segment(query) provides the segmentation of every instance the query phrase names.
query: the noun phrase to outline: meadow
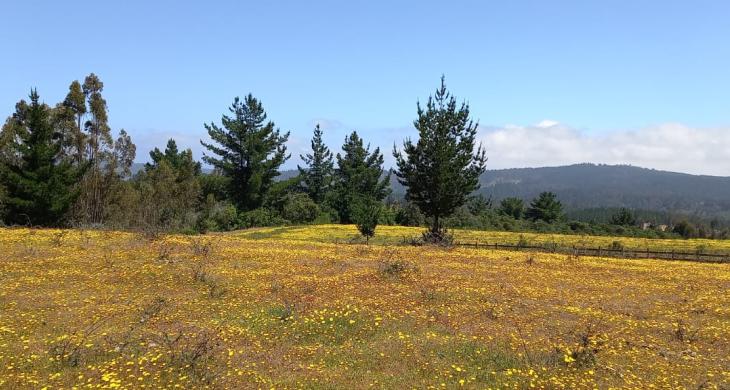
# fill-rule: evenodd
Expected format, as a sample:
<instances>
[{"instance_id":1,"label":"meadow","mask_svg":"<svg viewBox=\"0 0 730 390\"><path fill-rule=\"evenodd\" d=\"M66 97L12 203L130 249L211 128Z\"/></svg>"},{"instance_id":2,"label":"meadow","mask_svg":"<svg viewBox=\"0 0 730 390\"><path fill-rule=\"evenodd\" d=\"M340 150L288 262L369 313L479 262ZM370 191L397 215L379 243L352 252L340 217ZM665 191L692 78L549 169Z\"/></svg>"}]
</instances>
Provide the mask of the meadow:
<instances>
[{"instance_id":1,"label":"meadow","mask_svg":"<svg viewBox=\"0 0 730 390\"><path fill-rule=\"evenodd\" d=\"M628 260L482 249L397 245L405 237L418 235L418 228L379 227L371 245L359 243L353 226L319 226L261 229L198 236L164 235L158 237L111 231L1 229L0 239L0 388L317 388L683 388L730 389L730 265L656 260ZM721 251L730 245L725 241L661 240L524 234L529 241L582 240L595 246L620 240L628 247L694 248L700 245ZM457 240L518 240L520 234L456 231Z\"/></svg>"},{"instance_id":2,"label":"meadow","mask_svg":"<svg viewBox=\"0 0 730 390\"><path fill-rule=\"evenodd\" d=\"M692 252L697 251L724 253L730 253L730 240L694 239L661 239L579 235L520 232L489 231L455 229L450 231L457 242L488 244L518 244L521 240L530 245L556 245L561 247L596 248L609 248L616 242L626 249L638 250ZM344 227L340 224L291 227L278 227L251 229L238 232L238 236L246 238L278 238L282 239L337 243L341 242L345 243L362 242L356 229ZM379 226L372 242L376 244L402 244L420 236L424 229L417 227L391 226Z\"/></svg>"}]
</instances>

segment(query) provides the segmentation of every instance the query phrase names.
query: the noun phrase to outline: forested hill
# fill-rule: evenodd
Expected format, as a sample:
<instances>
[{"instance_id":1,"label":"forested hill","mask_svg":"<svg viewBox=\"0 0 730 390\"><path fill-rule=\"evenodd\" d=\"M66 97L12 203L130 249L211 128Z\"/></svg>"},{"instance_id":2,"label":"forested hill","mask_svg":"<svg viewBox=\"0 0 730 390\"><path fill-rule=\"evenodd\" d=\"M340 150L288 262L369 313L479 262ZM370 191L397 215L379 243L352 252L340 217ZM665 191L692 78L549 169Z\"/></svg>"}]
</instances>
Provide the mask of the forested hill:
<instances>
[{"instance_id":1,"label":"forested hill","mask_svg":"<svg viewBox=\"0 0 730 390\"><path fill-rule=\"evenodd\" d=\"M581 209L627 207L634 209L661 211L696 215L706 218L719 218L730 221L730 177L703 176L663 171L623 165L611 165L578 164L567 166L535 168L520 168L496 170L488 170L481 178L482 187L478 192L497 201L507 197L519 197L528 201L543 191L554 191L568 209ZM398 197L403 196L404 190L392 174L391 181L394 195ZM280 179L290 178L298 173L295 169L282 172Z\"/></svg>"},{"instance_id":2,"label":"forested hill","mask_svg":"<svg viewBox=\"0 0 730 390\"><path fill-rule=\"evenodd\" d=\"M580 164L576 165L557 167L510 169L487 171L481 178L482 188L480 192L497 200L512 196L528 199L533 198L542 191L554 191L567 207L571 208L626 207L637 209L682 212L707 216L730 216L730 177L700 176L627 166Z\"/></svg>"},{"instance_id":3,"label":"forested hill","mask_svg":"<svg viewBox=\"0 0 730 390\"><path fill-rule=\"evenodd\" d=\"M479 192L498 201L506 197L518 197L529 201L543 191L554 191L567 208L575 209L626 207L635 209L663 211L693 214L708 218L718 217L724 219L730 219L730 177L703 176L671 172L621 165L576 164L568 166L536 168L523 168L496 170L488 170L481 178L482 187ZM402 193L403 189L394 179L394 193Z\"/></svg>"}]
</instances>

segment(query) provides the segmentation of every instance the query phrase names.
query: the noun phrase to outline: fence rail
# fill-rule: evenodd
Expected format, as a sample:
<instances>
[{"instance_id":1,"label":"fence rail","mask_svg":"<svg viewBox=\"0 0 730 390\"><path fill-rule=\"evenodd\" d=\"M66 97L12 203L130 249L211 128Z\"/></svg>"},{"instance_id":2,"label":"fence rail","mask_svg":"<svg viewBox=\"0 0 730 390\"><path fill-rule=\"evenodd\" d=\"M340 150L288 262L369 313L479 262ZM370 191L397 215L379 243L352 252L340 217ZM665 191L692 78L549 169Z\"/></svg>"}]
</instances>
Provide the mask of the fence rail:
<instances>
[{"instance_id":1,"label":"fence rail","mask_svg":"<svg viewBox=\"0 0 730 390\"><path fill-rule=\"evenodd\" d=\"M482 249L525 251L556 253L585 256L607 257L629 259L648 259L677 260L701 262L714 263L730 263L730 253L711 253L699 251L694 252L680 251L658 251L630 249L578 247L576 246L570 247L550 245L527 245L496 243L459 241L454 243L457 246L470 247Z\"/></svg>"}]
</instances>

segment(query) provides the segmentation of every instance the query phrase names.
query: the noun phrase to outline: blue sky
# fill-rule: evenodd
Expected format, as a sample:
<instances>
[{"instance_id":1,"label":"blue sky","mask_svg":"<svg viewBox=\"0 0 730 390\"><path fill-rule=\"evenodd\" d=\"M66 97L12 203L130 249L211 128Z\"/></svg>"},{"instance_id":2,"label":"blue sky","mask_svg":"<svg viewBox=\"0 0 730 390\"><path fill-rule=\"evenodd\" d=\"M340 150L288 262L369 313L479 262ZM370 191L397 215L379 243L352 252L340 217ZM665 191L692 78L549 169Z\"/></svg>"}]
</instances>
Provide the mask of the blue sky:
<instances>
[{"instance_id":1,"label":"blue sky","mask_svg":"<svg viewBox=\"0 0 730 390\"><path fill-rule=\"evenodd\" d=\"M0 115L10 115L16 102L36 86L45 102L54 103L62 99L70 82L94 71L103 80L113 129L127 128L139 146L139 161L144 161L150 147L161 146L170 135L200 155L199 139L205 137L204 122L218 121L235 96L251 93L262 100L270 118L283 130L291 130L292 168L306 147L315 121L324 124L327 142L336 150L347 132L354 129L387 152L405 136L412 135L416 99L425 100L445 73L449 89L460 99L467 99L481 125L480 136L489 149L491 168L549 165L586 161L629 164L697 173L730 175L730 22L730 1L503 1L497 2L475 1L355 1L183 2L179 1L67 2L14 1L4 5L0 34L4 55L0 65ZM697 156L675 156L690 146L701 150Z\"/></svg>"}]
</instances>

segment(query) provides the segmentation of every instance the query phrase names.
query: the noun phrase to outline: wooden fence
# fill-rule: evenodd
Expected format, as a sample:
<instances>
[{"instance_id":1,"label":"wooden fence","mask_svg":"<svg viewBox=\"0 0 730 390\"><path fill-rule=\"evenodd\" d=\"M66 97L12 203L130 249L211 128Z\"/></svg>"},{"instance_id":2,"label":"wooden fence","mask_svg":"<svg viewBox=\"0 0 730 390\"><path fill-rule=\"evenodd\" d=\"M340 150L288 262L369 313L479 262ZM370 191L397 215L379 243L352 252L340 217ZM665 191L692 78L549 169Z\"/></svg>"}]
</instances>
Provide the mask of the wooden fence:
<instances>
[{"instance_id":1,"label":"wooden fence","mask_svg":"<svg viewBox=\"0 0 730 390\"><path fill-rule=\"evenodd\" d=\"M629 259L650 259L677 260L701 262L714 263L730 263L730 253L713 253L701 251L692 252L684 251L657 251L633 249L616 248L569 247L551 244L547 245L534 245L504 244L496 243L459 241L454 243L457 246L471 247L479 249L526 251L556 253L566 254L580 256L586 256L607 257Z\"/></svg>"}]
</instances>

